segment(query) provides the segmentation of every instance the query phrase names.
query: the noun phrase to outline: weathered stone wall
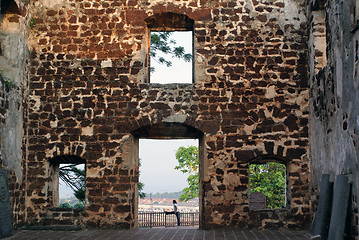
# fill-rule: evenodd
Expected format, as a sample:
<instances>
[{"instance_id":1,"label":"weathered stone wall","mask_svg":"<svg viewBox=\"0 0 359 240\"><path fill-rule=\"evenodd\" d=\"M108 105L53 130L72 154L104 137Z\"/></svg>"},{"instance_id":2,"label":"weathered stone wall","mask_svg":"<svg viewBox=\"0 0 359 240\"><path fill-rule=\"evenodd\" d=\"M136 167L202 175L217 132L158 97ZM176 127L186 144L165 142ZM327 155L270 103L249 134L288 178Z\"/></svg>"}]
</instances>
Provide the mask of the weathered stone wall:
<instances>
[{"instance_id":1,"label":"weathered stone wall","mask_svg":"<svg viewBox=\"0 0 359 240\"><path fill-rule=\"evenodd\" d=\"M331 180L335 182L335 176L339 174L347 174L352 184L353 199L351 199L353 206L353 225L352 238L358 239L358 219L357 200L359 189L358 163L359 159L359 105L358 54L359 32L353 29L353 17L348 13L353 13L354 8L353 1L328 1L310 1L309 5L310 29L309 39L315 39L315 36L321 35L326 38L321 42L326 46L327 63L319 67L313 52L321 52L314 40L309 42L310 58L309 62L311 95L310 105L311 113L310 129L311 157L311 165L313 177L313 197L314 209L316 208L317 198L322 174L330 174ZM325 21L324 36L322 31L318 32L317 23Z\"/></svg>"},{"instance_id":2,"label":"weathered stone wall","mask_svg":"<svg viewBox=\"0 0 359 240\"><path fill-rule=\"evenodd\" d=\"M36 17L36 24L31 33L31 64L29 90L29 112L26 128L28 134L27 217L28 222L40 221L40 213L54 204L54 187L51 182L53 170L49 160L58 155L76 155L86 159L86 183L87 191L86 222L89 227L136 227L138 167L137 140L141 135L132 134L142 127L173 122L184 126L193 127L203 133L201 152L201 228L224 227L273 227L306 228L310 222L308 121L309 117L308 101L309 93L307 82L306 22L304 1L289 0L199 1L150 1L146 0L110 1L51 1L32 1L31 13ZM156 14L166 12L183 14L194 20L194 84L176 84L164 85L145 83L148 78L146 61L149 33L145 19ZM271 157L287 162L288 200L286 209L266 214L251 212L248 207L248 162L255 158Z\"/></svg>"},{"instance_id":3,"label":"weathered stone wall","mask_svg":"<svg viewBox=\"0 0 359 240\"><path fill-rule=\"evenodd\" d=\"M10 199L12 206L14 225L23 224L25 220L25 184L24 179L25 169L23 149L24 129L23 118L26 108L23 104L26 104L26 90L28 75L27 66L29 58L27 43L28 24L29 16L25 3L18 1L2 1L0 21L0 67L1 75L9 82L0 81L0 167L8 170L10 195Z\"/></svg>"}]
</instances>

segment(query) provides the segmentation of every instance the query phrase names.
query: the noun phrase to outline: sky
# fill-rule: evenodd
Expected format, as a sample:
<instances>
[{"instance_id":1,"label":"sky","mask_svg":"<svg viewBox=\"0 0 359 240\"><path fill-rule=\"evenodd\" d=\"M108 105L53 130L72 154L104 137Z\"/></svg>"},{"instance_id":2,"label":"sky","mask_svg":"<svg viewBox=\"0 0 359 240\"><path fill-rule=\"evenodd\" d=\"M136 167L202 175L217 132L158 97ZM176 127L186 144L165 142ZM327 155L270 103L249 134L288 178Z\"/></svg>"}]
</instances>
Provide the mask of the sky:
<instances>
[{"instance_id":1,"label":"sky","mask_svg":"<svg viewBox=\"0 0 359 240\"><path fill-rule=\"evenodd\" d=\"M175 140L160 140L140 139L140 149L139 153L142 160L142 165L141 170L140 181L144 183L144 192L149 193L154 193L173 192L180 191L187 186L186 180L187 176L182 173L178 170L173 170L177 162L175 155L176 150L181 146L186 146L194 145L198 147L198 140L191 139ZM172 67L168 67L151 60L151 66L155 67L155 72L151 74L151 83L192 83L192 62L186 62L182 60L174 58L164 55L163 57L172 61ZM183 46L186 53L192 53L192 31L178 31L172 33L171 38L175 40L178 46ZM73 194L72 190L61 181L60 180L59 189L59 199L71 197Z\"/></svg>"},{"instance_id":2,"label":"sky","mask_svg":"<svg viewBox=\"0 0 359 240\"><path fill-rule=\"evenodd\" d=\"M60 178L59 181L59 199L72 197L73 196L73 192L71 188L66 185ZM84 169L85 165L86 164L78 164L77 167L79 169ZM69 165L67 164L60 164L60 168L61 167L65 165Z\"/></svg>"},{"instance_id":3,"label":"sky","mask_svg":"<svg viewBox=\"0 0 359 240\"><path fill-rule=\"evenodd\" d=\"M185 62L184 60L176 58L171 58L170 56L163 54L159 54L159 55L172 62L172 66L170 67L158 63L151 58L151 67L155 67L155 72L151 73L150 80L151 83L192 83L192 62ZM192 31L174 31L170 38L175 40L178 46L183 46L185 49L185 53L192 53L192 41L193 43Z\"/></svg>"},{"instance_id":4,"label":"sky","mask_svg":"<svg viewBox=\"0 0 359 240\"><path fill-rule=\"evenodd\" d=\"M175 192L180 191L187 186L186 180L188 175L186 175L179 171L173 168L177 165L177 161L175 157L175 153L178 148L182 146L187 147L191 145L198 146L198 140L193 139L173 140L162 140L140 139L139 150L140 159L143 161L140 170L140 180L144 185L144 193L152 193Z\"/></svg>"}]
</instances>

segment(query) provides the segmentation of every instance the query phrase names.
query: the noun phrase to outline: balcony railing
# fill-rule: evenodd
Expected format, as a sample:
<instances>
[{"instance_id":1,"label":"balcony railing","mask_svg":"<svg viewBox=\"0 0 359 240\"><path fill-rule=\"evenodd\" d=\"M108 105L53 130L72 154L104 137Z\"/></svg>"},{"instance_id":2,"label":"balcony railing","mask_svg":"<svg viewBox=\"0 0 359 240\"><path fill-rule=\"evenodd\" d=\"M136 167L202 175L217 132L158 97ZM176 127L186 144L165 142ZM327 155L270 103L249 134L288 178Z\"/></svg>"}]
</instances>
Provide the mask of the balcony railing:
<instances>
[{"instance_id":1,"label":"balcony railing","mask_svg":"<svg viewBox=\"0 0 359 240\"><path fill-rule=\"evenodd\" d=\"M177 219L175 214L169 214L167 215L163 212L139 212L138 215L138 227L172 227L177 226ZM197 212L192 213L188 212L181 212L180 215L180 225L183 226L198 226L199 224L199 213Z\"/></svg>"}]
</instances>

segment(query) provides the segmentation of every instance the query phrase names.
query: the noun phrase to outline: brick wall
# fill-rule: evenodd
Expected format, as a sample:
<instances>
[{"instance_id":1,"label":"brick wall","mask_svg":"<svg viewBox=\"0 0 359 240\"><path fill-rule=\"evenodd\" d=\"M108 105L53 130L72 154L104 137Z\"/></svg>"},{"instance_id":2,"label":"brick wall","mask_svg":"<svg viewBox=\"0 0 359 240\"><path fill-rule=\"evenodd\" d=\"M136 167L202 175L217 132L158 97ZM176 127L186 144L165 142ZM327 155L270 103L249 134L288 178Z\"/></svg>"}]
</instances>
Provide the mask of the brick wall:
<instances>
[{"instance_id":1,"label":"brick wall","mask_svg":"<svg viewBox=\"0 0 359 240\"><path fill-rule=\"evenodd\" d=\"M31 60L29 102L29 113L27 121L28 143L28 203L27 208L28 220L34 222L39 221L41 212L53 205L50 159L55 156L67 154L79 156L87 160L87 225L97 227L119 227L130 228L136 226L136 184L138 180L138 166L136 158L136 139L132 133L142 127L174 121L185 126L193 127L203 133L201 189L201 228L238 226L244 228L251 226L270 228L277 226L292 228L306 228L310 221L308 155L308 93L306 59L306 20L303 6L294 1L184 1L111 1L91 2L75 0L49 5L42 1L34 1L32 10L37 22L31 33ZM145 20L153 15L166 12L183 14L194 20L194 71L195 85L162 85L145 83L147 78L146 59L148 52L147 42L149 31ZM288 181L288 207L282 210L278 217L251 212L248 207L248 162L265 156L286 161ZM105 67L104 62L111 61L110 67Z\"/></svg>"}]
</instances>

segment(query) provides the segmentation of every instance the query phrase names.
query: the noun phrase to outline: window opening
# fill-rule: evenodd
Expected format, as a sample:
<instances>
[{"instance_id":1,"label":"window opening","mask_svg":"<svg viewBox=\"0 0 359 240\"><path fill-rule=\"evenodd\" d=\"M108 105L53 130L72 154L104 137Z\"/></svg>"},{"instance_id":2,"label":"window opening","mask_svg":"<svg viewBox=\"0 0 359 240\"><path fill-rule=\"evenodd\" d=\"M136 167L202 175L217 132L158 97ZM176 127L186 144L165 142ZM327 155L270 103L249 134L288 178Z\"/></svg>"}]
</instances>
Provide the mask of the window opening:
<instances>
[{"instance_id":1,"label":"window opening","mask_svg":"<svg viewBox=\"0 0 359 240\"><path fill-rule=\"evenodd\" d=\"M1 31L4 32L17 33L20 29L19 22L21 15L20 11L15 1L13 0L1 0L0 9L1 9L0 14L0 23Z\"/></svg>"},{"instance_id":2,"label":"window opening","mask_svg":"<svg viewBox=\"0 0 359 240\"><path fill-rule=\"evenodd\" d=\"M193 35L192 31L151 31L150 58L150 82L153 83L167 84L172 83L193 83Z\"/></svg>"},{"instance_id":3,"label":"window opening","mask_svg":"<svg viewBox=\"0 0 359 240\"><path fill-rule=\"evenodd\" d=\"M86 180L85 171L85 164L59 164L59 207L67 207L80 208L84 208L85 204L85 178Z\"/></svg>"},{"instance_id":4,"label":"window opening","mask_svg":"<svg viewBox=\"0 0 359 240\"><path fill-rule=\"evenodd\" d=\"M265 199L264 203L261 201L256 201L254 199L252 203L250 199L250 207L252 210L267 209L273 209L284 208L286 204L286 167L284 164L275 162L268 162L263 164L259 164L253 163L249 165L249 181L250 195L260 193L264 195ZM259 202L263 203L263 207L254 206L254 201L256 204Z\"/></svg>"},{"instance_id":5,"label":"window opening","mask_svg":"<svg viewBox=\"0 0 359 240\"><path fill-rule=\"evenodd\" d=\"M180 212L180 221L182 226L188 225L193 226L198 226L199 222L199 178L198 174L199 166L198 150L199 144L197 139L164 140L154 139L139 139L139 156L141 163L140 167L139 182L143 184L142 192L146 193L145 197L139 199L138 212L138 227L158 227L173 226L177 225L176 214L165 214L165 212L173 212L173 200L177 201ZM185 167L180 167L183 165L197 169L197 175L190 171ZM197 192L197 196L187 201L180 201L187 197L192 198L191 193ZM183 164L176 160L180 158ZM194 186L197 186L197 190L193 190Z\"/></svg>"}]
</instances>

